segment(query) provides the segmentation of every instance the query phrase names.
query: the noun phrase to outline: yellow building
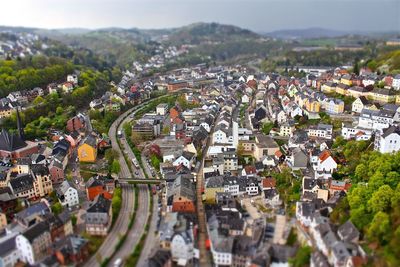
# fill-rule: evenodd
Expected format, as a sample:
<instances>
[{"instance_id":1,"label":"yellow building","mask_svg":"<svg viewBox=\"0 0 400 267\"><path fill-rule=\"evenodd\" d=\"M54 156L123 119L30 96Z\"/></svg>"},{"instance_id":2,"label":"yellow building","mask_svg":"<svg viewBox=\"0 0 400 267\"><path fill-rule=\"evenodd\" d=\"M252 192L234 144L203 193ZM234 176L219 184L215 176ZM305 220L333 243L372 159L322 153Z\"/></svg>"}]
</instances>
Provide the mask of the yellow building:
<instances>
[{"instance_id":1,"label":"yellow building","mask_svg":"<svg viewBox=\"0 0 400 267\"><path fill-rule=\"evenodd\" d=\"M391 90L387 89L378 89L374 90L369 93L369 97L376 101L383 103L387 103L394 102L396 99L396 95Z\"/></svg>"},{"instance_id":2,"label":"yellow building","mask_svg":"<svg viewBox=\"0 0 400 267\"><path fill-rule=\"evenodd\" d=\"M83 144L78 147L78 157L80 162L95 162L97 157L97 148L96 139L94 136L90 135L86 137L83 143Z\"/></svg>"},{"instance_id":3,"label":"yellow building","mask_svg":"<svg viewBox=\"0 0 400 267\"><path fill-rule=\"evenodd\" d=\"M324 84L321 87L321 91L327 93L331 93L336 91L336 88L337 84L332 82L328 82Z\"/></svg>"},{"instance_id":4,"label":"yellow building","mask_svg":"<svg viewBox=\"0 0 400 267\"><path fill-rule=\"evenodd\" d=\"M2 107L0 107L0 119L3 118L10 117L12 113L12 109L10 107L4 106Z\"/></svg>"},{"instance_id":5,"label":"yellow building","mask_svg":"<svg viewBox=\"0 0 400 267\"><path fill-rule=\"evenodd\" d=\"M316 113L320 112L320 106L321 106L319 102L316 100L312 99L308 99L305 104L306 110L310 112L318 112Z\"/></svg>"},{"instance_id":6,"label":"yellow building","mask_svg":"<svg viewBox=\"0 0 400 267\"><path fill-rule=\"evenodd\" d=\"M349 86L347 84L341 83L337 85L336 88L336 93L343 95L347 95L348 93Z\"/></svg>"},{"instance_id":7,"label":"yellow building","mask_svg":"<svg viewBox=\"0 0 400 267\"><path fill-rule=\"evenodd\" d=\"M352 76L349 74L345 74L347 75L343 75L340 80L341 83L347 85L347 86L351 86L352 84Z\"/></svg>"},{"instance_id":8,"label":"yellow building","mask_svg":"<svg viewBox=\"0 0 400 267\"><path fill-rule=\"evenodd\" d=\"M396 101L395 99L396 104L400 104L400 95L396 95Z\"/></svg>"},{"instance_id":9,"label":"yellow building","mask_svg":"<svg viewBox=\"0 0 400 267\"><path fill-rule=\"evenodd\" d=\"M222 185L220 186L222 187L206 187L204 193L204 201L209 204L215 204L216 202L216 194L222 192L224 192L224 189Z\"/></svg>"}]
</instances>

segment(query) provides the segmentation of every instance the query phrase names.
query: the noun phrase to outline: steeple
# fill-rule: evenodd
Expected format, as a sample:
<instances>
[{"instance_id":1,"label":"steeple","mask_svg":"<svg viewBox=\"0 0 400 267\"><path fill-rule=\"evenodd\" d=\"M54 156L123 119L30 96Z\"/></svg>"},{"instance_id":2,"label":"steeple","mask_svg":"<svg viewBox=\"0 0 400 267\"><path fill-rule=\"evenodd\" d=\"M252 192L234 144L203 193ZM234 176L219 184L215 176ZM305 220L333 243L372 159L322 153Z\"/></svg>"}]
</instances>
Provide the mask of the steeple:
<instances>
[{"instance_id":1,"label":"steeple","mask_svg":"<svg viewBox=\"0 0 400 267\"><path fill-rule=\"evenodd\" d=\"M17 118L17 128L19 137L23 140L25 140L24 130L23 127L19 112L19 108L17 107L16 111L17 113L16 112Z\"/></svg>"}]
</instances>

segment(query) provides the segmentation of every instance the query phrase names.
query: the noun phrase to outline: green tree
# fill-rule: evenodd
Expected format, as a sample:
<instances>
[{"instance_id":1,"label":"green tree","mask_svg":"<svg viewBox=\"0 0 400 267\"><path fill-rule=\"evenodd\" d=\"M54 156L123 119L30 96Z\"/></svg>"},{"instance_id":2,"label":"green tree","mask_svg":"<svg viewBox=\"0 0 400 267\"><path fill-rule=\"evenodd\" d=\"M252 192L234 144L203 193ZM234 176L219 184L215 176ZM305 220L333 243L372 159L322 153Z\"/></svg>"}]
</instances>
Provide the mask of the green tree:
<instances>
[{"instance_id":1,"label":"green tree","mask_svg":"<svg viewBox=\"0 0 400 267\"><path fill-rule=\"evenodd\" d=\"M52 208L52 212L56 215L60 214L62 212L63 208L61 204L62 203L57 202L50 208Z\"/></svg>"},{"instance_id":2,"label":"green tree","mask_svg":"<svg viewBox=\"0 0 400 267\"><path fill-rule=\"evenodd\" d=\"M311 252L311 248L307 246L302 246L304 247L300 247L297 251L295 257L290 259L289 262L293 267L299 267L308 266L310 261Z\"/></svg>"},{"instance_id":3,"label":"green tree","mask_svg":"<svg viewBox=\"0 0 400 267\"><path fill-rule=\"evenodd\" d=\"M387 185L382 185L377 191L372 194L372 196L368 202L368 204L371 209L374 213L381 211L383 212L388 211L391 206L391 201L394 194L394 191Z\"/></svg>"},{"instance_id":4,"label":"green tree","mask_svg":"<svg viewBox=\"0 0 400 267\"><path fill-rule=\"evenodd\" d=\"M263 123L262 128L262 132L266 135L268 135L274 126L274 123L270 122L266 122L268 123Z\"/></svg>"},{"instance_id":5,"label":"green tree","mask_svg":"<svg viewBox=\"0 0 400 267\"><path fill-rule=\"evenodd\" d=\"M367 234L368 238L373 241L377 241L381 243L382 245L388 239L390 232L390 219L388 214L384 212L380 211L376 213L368 229Z\"/></svg>"},{"instance_id":6,"label":"green tree","mask_svg":"<svg viewBox=\"0 0 400 267\"><path fill-rule=\"evenodd\" d=\"M111 173L117 174L119 173L121 169L120 164L118 160L114 159L111 166Z\"/></svg>"}]
</instances>

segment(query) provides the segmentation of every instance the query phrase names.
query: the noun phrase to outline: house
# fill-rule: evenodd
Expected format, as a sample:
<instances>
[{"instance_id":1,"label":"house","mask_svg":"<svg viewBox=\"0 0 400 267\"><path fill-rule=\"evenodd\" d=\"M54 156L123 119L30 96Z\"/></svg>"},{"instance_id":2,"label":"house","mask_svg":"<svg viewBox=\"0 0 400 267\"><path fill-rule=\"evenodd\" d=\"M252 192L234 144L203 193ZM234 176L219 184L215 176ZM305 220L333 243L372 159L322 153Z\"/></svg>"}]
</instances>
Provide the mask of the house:
<instances>
[{"instance_id":1,"label":"house","mask_svg":"<svg viewBox=\"0 0 400 267\"><path fill-rule=\"evenodd\" d=\"M106 236L109 228L111 226L112 218L112 208L111 201L102 195L98 195L94 201L90 205L86 213L86 232L91 235L95 235Z\"/></svg>"},{"instance_id":2,"label":"house","mask_svg":"<svg viewBox=\"0 0 400 267\"><path fill-rule=\"evenodd\" d=\"M330 139L328 140L332 139L333 130L333 126L332 125L322 124L321 123L317 125L316 126L312 125L308 128L307 132L309 137L317 138Z\"/></svg>"},{"instance_id":3,"label":"house","mask_svg":"<svg viewBox=\"0 0 400 267\"><path fill-rule=\"evenodd\" d=\"M175 212L194 213L196 209L195 206L195 198L196 200L194 184L192 182L190 178L184 175L179 175L173 182L168 185L167 194L167 201L171 211Z\"/></svg>"},{"instance_id":4,"label":"house","mask_svg":"<svg viewBox=\"0 0 400 267\"><path fill-rule=\"evenodd\" d=\"M316 113L320 112L321 105L319 101L315 99L309 98L307 98L305 104L305 108L307 111Z\"/></svg>"},{"instance_id":5,"label":"house","mask_svg":"<svg viewBox=\"0 0 400 267\"><path fill-rule=\"evenodd\" d=\"M69 182L68 181L64 181L56 190L57 196L62 206L65 206L69 208L79 205L79 198L77 189L71 186Z\"/></svg>"},{"instance_id":6,"label":"house","mask_svg":"<svg viewBox=\"0 0 400 267\"><path fill-rule=\"evenodd\" d=\"M48 255L48 250L52 244L51 237L49 230L49 225L45 222L39 222L29 228L24 232L16 238L17 247L21 254L22 261L27 263L33 265L43 259Z\"/></svg>"},{"instance_id":7,"label":"house","mask_svg":"<svg viewBox=\"0 0 400 267\"><path fill-rule=\"evenodd\" d=\"M387 89L375 89L369 93L369 95L372 99L381 103L387 103L394 102L396 98L396 96L393 90Z\"/></svg>"},{"instance_id":8,"label":"house","mask_svg":"<svg viewBox=\"0 0 400 267\"><path fill-rule=\"evenodd\" d=\"M67 82L73 83L74 85L78 85L78 75L74 74L69 74L71 75L67 75Z\"/></svg>"},{"instance_id":9,"label":"house","mask_svg":"<svg viewBox=\"0 0 400 267\"><path fill-rule=\"evenodd\" d=\"M279 197L279 193L277 189L273 188L271 189L269 189L263 190L264 194L264 200L266 205L273 206L277 206L281 204L280 198Z\"/></svg>"},{"instance_id":10,"label":"house","mask_svg":"<svg viewBox=\"0 0 400 267\"><path fill-rule=\"evenodd\" d=\"M177 157L173 162L173 166L178 166L182 165L186 167L186 168L190 170L191 169L194 162L195 156L195 154L188 151L183 151L181 156Z\"/></svg>"},{"instance_id":11,"label":"house","mask_svg":"<svg viewBox=\"0 0 400 267\"><path fill-rule=\"evenodd\" d=\"M344 112L344 103L342 100L338 99L331 99L326 105L326 112L330 114L339 114Z\"/></svg>"},{"instance_id":12,"label":"house","mask_svg":"<svg viewBox=\"0 0 400 267\"><path fill-rule=\"evenodd\" d=\"M103 176L92 176L86 183L86 189L87 197L89 201L93 201L98 195L102 195L106 198L110 200L111 200L115 185L114 180Z\"/></svg>"},{"instance_id":13,"label":"house","mask_svg":"<svg viewBox=\"0 0 400 267\"><path fill-rule=\"evenodd\" d=\"M391 126L388 128L383 130L382 134L377 135L375 139L374 148L376 150L382 153L394 153L400 150L400 127L396 126Z\"/></svg>"},{"instance_id":14,"label":"house","mask_svg":"<svg viewBox=\"0 0 400 267\"><path fill-rule=\"evenodd\" d=\"M62 89L64 93L71 93L73 91L74 87L73 83L69 82L64 82L62 85Z\"/></svg>"},{"instance_id":15,"label":"house","mask_svg":"<svg viewBox=\"0 0 400 267\"><path fill-rule=\"evenodd\" d=\"M171 251L172 261L176 262L178 265L182 266L186 266L191 263L194 257L194 240L193 233L191 229L188 229L188 230L180 232L174 234L171 241L171 245L170 247Z\"/></svg>"},{"instance_id":16,"label":"house","mask_svg":"<svg viewBox=\"0 0 400 267\"><path fill-rule=\"evenodd\" d=\"M78 114L67 121L67 125L66 128L69 132L80 131L84 129L85 129L86 121L84 115L80 114Z\"/></svg>"},{"instance_id":17,"label":"house","mask_svg":"<svg viewBox=\"0 0 400 267\"><path fill-rule=\"evenodd\" d=\"M359 231L350 220L348 220L338 228L337 233L340 239L345 242L350 242L355 244L359 241L360 233Z\"/></svg>"},{"instance_id":18,"label":"house","mask_svg":"<svg viewBox=\"0 0 400 267\"><path fill-rule=\"evenodd\" d=\"M56 158L54 158L51 162L48 168L49 168L50 177L53 184L57 184L63 182L65 177L64 168L63 164Z\"/></svg>"},{"instance_id":19,"label":"house","mask_svg":"<svg viewBox=\"0 0 400 267\"><path fill-rule=\"evenodd\" d=\"M51 211L48 205L44 202L39 202L37 203L32 205L15 214L14 218L16 222L25 228L28 228L36 223L40 220L40 216L50 213L51 213Z\"/></svg>"},{"instance_id":20,"label":"house","mask_svg":"<svg viewBox=\"0 0 400 267\"><path fill-rule=\"evenodd\" d=\"M289 166L292 170L306 169L308 166L308 161L309 163L308 157L304 151L300 148L294 148L286 159L287 162Z\"/></svg>"},{"instance_id":21,"label":"house","mask_svg":"<svg viewBox=\"0 0 400 267\"><path fill-rule=\"evenodd\" d=\"M348 94L349 95L356 98L363 97L367 97L372 89L373 89L373 86L370 85L370 86L365 85L366 87L355 86L351 87L347 90Z\"/></svg>"},{"instance_id":22,"label":"house","mask_svg":"<svg viewBox=\"0 0 400 267\"><path fill-rule=\"evenodd\" d=\"M280 125L280 128L279 135L284 136L291 136L293 133L295 129L295 125L291 123L284 123Z\"/></svg>"},{"instance_id":23,"label":"house","mask_svg":"<svg viewBox=\"0 0 400 267\"><path fill-rule=\"evenodd\" d=\"M336 93L342 95L347 95L348 93L349 86L348 84L340 83L336 86Z\"/></svg>"},{"instance_id":24,"label":"house","mask_svg":"<svg viewBox=\"0 0 400 267\"><path fill-rule=\"evenodd\" d=\"M47 168L43 165L32 165L30 173L23 173L19 174L15 177L11 178L9 182L9 186L16 197L22 198L35 199L42 197L51 193L53 189L49 173Z\"/></svg>"},{"instance_id":25,"label":"house","mask_svg":"<svg viewBox=\"0 0 400 267\"><path fill-rule=\"evenodd\" d=\"M189 85L189 83L187 81L183 80L175 80L177 81L172 81L168 83L167 88L168 91L175 91L183 88L187 88Z\"/></svg>"},{"instance_id":26,"label":"house","mask_svg":"<svg viewBox=\"0 0 400 267\"><path fill-rule=\"evenodd\" d=\"M21 252L17 249L16 239L18 235L17 233L13 233L9 234L5 234L1 239L0 237L0 266L10 267L15 266L17 262L21 261Z\"/></svg>"},{"instance_id":27,"label":"house","mask_svg":"<svg viewBox=\"0 0 400 267\"><path fill-rule=\"evenodd\" d=\"M204 199L206 203L216 203L216 194L220 192L224 192L224 180L223 176L213 176L206 179L204 194Z\"/></svg>"},{"instance_id":28,"label":"house","mask_svg":"<svg viewBox=\"0 0 400 267\"><path fill-rule=\"evenodd\" d=\"M333 172L333 171L337 169L337 164L336 162L331 155L331 154L328 150L324 150L326 151L321 152L316 160L311 160L312 162L312 166L315 172L315 177L316 179L320 178L324 178L326 179L330 178Z\"/></svg>"},{"instance_id":29,"label":"house","mask_svg":"<svg viewBox=\"0 0 400 267\"><path fill-rule=\"evenodd\" d=\"M400 90L400 74L398 74L394 77L393 78L392 83L392 87L396 90Z\"/></svg>"},{"instance_id":30,"label":"house","mask_svg":"<svg viewBox=\"0 0 400 267\"><path fill-rule=\"evenodd\" d=\"M276 187L276 179L271 177L266 177L268 178L263 178L262 181L262 190L273 189Z\"/></svg>"},{"instance_id":31,"label":"house","mask_svg":"<svg viewBox=\"0 0 400 267\"><path fill-rule=\"evenodd\" d=\"M172 267L171 253L170 250L160 249L158 249L149 257L148 262L148 266L151 267Z\"/></svg>"},{"instance_id":32,"label":"house","mask_svg":"<svg viewBox=\"0 0 400 267\"><path fill-rule=\"evenodd\" d=\"M168 112L168 104L162 103L158 105L157 104L156 110L156 114L159 115L165 116Z\"/></svg>"},{"instance_id":33,"label":"house","mask_svg":"<svg viewBox=\"0 0 400 267\"><path fill-rule=\"evenodd\" d=\"M249 96L246 94L244 94L241 98L241 102L244 104L248 104L250 100Z\"/></svg>"},{"instance_id":34,"label":"house","mask_svg":"<svg viewBox=\"0 0 400 267\"><path fill-rule=\"evenodd\" d=\"M342 125L341 136L345 138L346 140L353 139L354 139L358 141L363 140L368 140L371 138L372 134L372 130L359 127L357 125L355 126L351 124L342 123Z\"/></svg>"},{"instance_id":35,"label":"house","mask_svg":"<svg viewBox=\"0 0 400 267\"><path fill-rule=\"evenodd\" d=\"M57 241L53 243L52 250L58 261L61 265L65 266L70 264L77 265L81 264L90 256L89 251L89 244L88 240L77 235L70 235Z\"/></svg>"},{"instance_id":36,"label":"house","mask_svg":"<svg viewBox=\"0 0 400 267\"><path fill-rule=\"evenodd\" d=\"M88 135L83 141L83 142L78 148L78 157L80 162L95 162L97 158L97 142L96 138L92 135Z\"/></svg>"},{"instance_id":37,"label":"house","mask_svg":"<svg viewBox=\"0 0 400 267\"><path fill-rule=\"evenodd\" d=\"M353 101L352 106L352 112L357 113L361 113L361 111L365 108L368 103L368 100L363 96L361 96L357 98L357 99Z\"/></svg>"},{"instance_id":38,"label":"house","mask_svg":"<svg viewBox=\"0 0 400 267\"><path fill-rule=\"evenodd\" d=\"M324 83L321 87L321 91L327 93L331 93L335 91L336 89L337 84L333 82L329 82L331 81Z\"/></svg>"},{"instance_id":39,"label":"house","mask_svg":"<svg viewBox=\"0 0 400 267\"><path fill-rule=\"evenodd\" d=\"M267 116L267 110L263 105L259 107L255 110L254 114L254 118L258 121L260 121L266 118Z\"/></svg>"}]
</instances>

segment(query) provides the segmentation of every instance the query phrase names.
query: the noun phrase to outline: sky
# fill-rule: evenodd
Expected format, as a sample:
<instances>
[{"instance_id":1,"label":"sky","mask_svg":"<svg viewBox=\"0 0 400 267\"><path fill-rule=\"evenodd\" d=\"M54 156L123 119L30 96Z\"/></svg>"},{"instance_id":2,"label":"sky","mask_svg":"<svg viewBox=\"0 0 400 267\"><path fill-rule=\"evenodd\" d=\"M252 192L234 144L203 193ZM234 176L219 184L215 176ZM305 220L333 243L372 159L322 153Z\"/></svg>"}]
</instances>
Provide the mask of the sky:
<instances>
[{"instance_id":1,"label":"sky","mask_svg":"<svg viewBox=\"0 0 400 267\"><path fill-rule=\"evenodd\" d=\"M35 27L52 29L61 28L88 28L93 29L111 27L133 28L133 27L146 29L179 27L196 22L216 22L226 24L231 24L259 32L267 32L285 29L300 29L316 27L338 30L375 32L382 31L400 31L400 0L1 0L0 25Z\"/></svg>"}]
</instances>

